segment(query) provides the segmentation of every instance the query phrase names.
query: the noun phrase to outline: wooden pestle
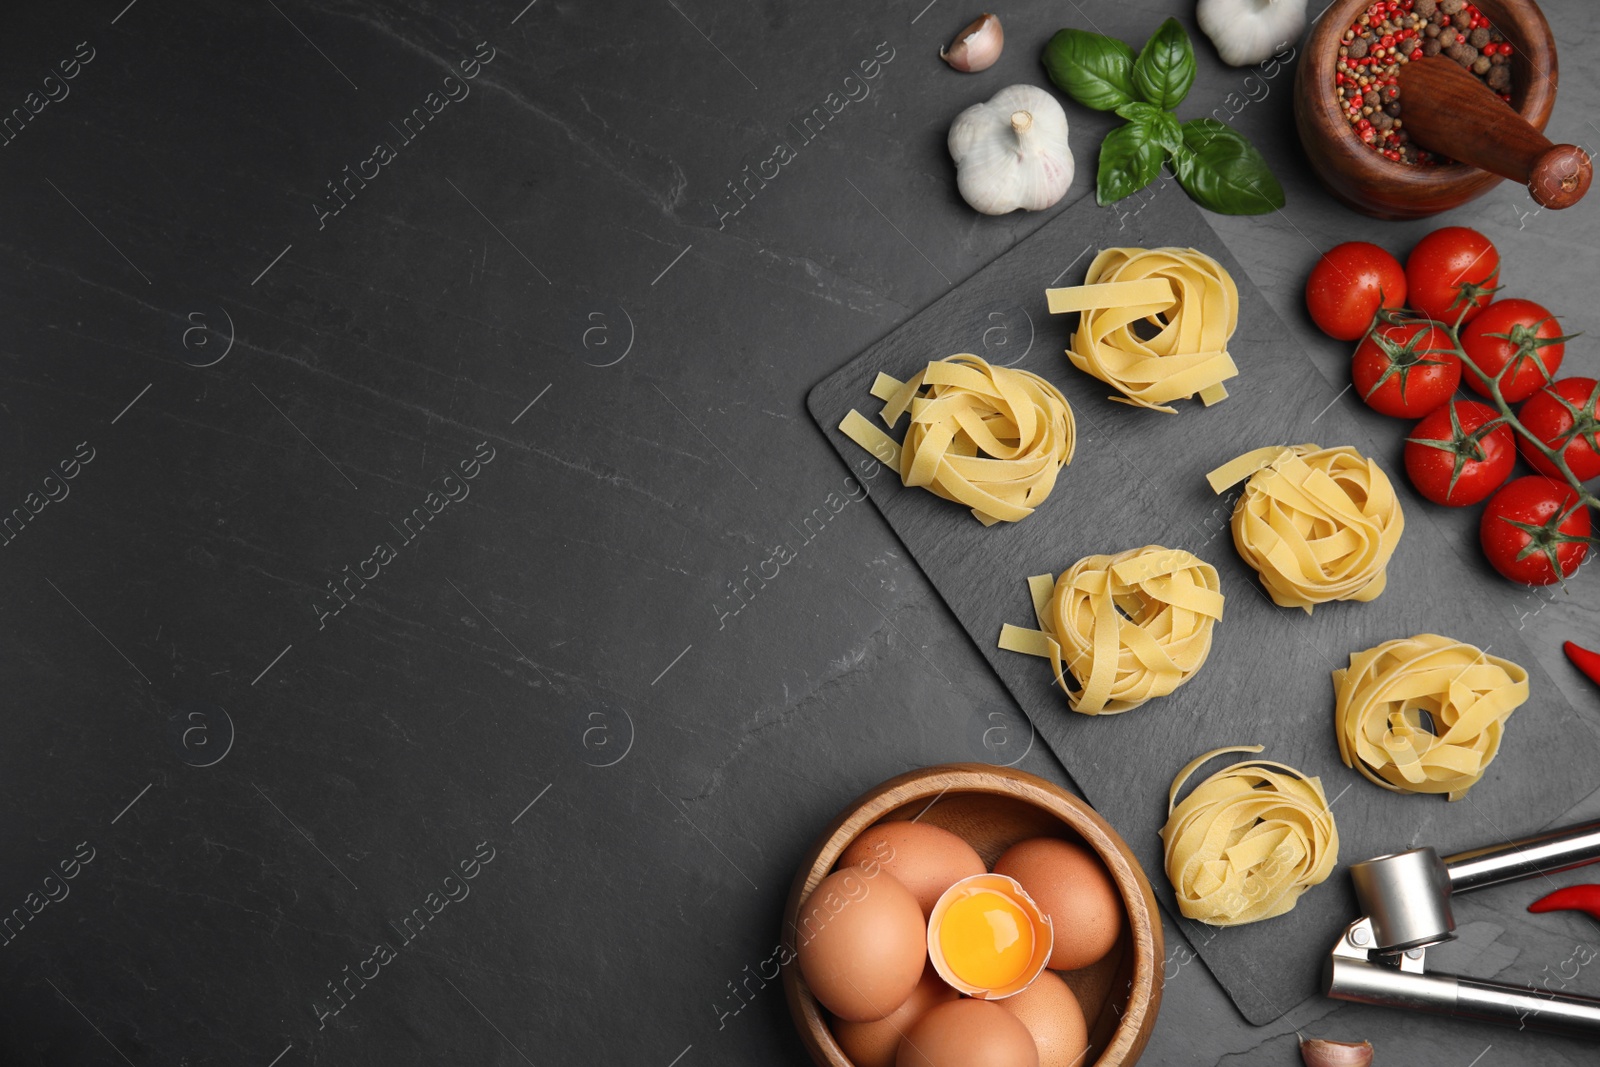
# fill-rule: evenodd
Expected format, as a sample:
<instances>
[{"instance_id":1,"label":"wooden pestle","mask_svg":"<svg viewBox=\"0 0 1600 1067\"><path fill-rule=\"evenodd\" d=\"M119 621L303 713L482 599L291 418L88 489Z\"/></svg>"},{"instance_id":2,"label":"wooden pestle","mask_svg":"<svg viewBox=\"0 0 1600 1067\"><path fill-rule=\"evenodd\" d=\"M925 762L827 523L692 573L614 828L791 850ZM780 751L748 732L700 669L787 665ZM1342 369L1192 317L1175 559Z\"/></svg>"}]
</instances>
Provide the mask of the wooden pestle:
<instances>
[{"instance_id":1,"label":"wooden pestle","mask_svg":"<svg viewBox=\"0 0 1600 1067\"><path fill-rule=\"evenodd\" d=\"M1398 76L1403 127L1415 145L1526 185L1533 199L1543 207L1566 208L1581 199L1590 185L1593 167L1587 154L1575 144L1553 144L1488 87L1449 58L1438 55L1402 64Z\"/></svg>"}]
</instances>

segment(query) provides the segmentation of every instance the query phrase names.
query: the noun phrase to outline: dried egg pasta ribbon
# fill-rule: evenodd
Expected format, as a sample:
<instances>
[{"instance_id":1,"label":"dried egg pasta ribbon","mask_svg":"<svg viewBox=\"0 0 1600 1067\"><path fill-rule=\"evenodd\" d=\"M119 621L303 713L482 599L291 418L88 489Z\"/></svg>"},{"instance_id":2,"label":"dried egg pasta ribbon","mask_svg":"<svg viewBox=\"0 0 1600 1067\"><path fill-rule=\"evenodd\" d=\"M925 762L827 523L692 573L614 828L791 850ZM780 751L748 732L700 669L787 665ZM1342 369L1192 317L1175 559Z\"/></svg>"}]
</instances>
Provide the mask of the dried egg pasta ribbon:
<instances>
[{"instance_id":1,"label":"dried egg pasta ribbon","mask_svg":"<svg viewBox=\"0 0 1600 1067\"><path fill-rule=\"evenodd\" d=\"M1056 580L1045 574L1028 579L1040 630L1004 624L998 646L1004 649L1048 658L1071 709L1086 715L1113 714L1130 710L1155 697L1168 695L1198 672L1209 654L1214 623L1221 618L1224 602L1216 569L1186 551L1149 546L1113 555L1095 555L1080 560ZM1067 669L1083 686L1075 692L1067 677Z\"/></svg>"},{"instance_id":2,"label":"dried egg pasta ribbon","mask_svg":"<svg viewBox=\"0 0 1600 1067\"><path fill-rule=\"evenodd\" d=\"M1168 820L1160 832L1165 846L1165 868L1184 917L1217 926L1241 925L1271 918L1291 910L1305 890L1326 880L1337 863L1339 838L1320 780L1281 763L1253 759L1233 764L1203 780L1180 805L1175 799L1186 781L1203 763L1221 754L1236 752L1260 753L1261 745L1220 748L1203 754L1180 770L1170 788Z\"/></svg>"},{"instance_id":3,"label":"dried egg pasta ribbon","mask_svg":"<svg viewBox=\"0 0 1600 1067\"><path fill-rule=\"evenodd\" d=\"M1052 384L1032 373L994 366L968 353L933 362L905 383L880 372L871 393L885 403L880 417L891 430L908 410L912 419L903 441L898 443L854 409L839 424L840 431L884 462L897 468L905 486L921 486L945 499L965 504L984 525L1025 518L1052 492L1059 469L1071 461L1075 447L1075 420L1066 399Z\"/></svg>"},{"instance_id":4,"label":"dried egg pasta ribbon","mask_svg":"<svg viewBox=\"0 0 1600 1067\"><path fill-rule=\"evenodd\" d=\"M1222 382L1239 374L1226 346L1236 327L1239 303L1236 287L1226 270L1212 258L1191 248L1107 248L1091 262L1083 285L1045 291L1051 314L1082 313L1066 355L1077 368L1117 388L1124 396L1110 399L1173 414L1168 402L1197 394L1208 407L1229 395ZM1153 337L1142 339L1133 327L1141 320L1156 329Z\"/></svg>"},{"instance_id":5,"label":"dried egg pasta ribbon","mask_svg":"<svg viewBox=\"0 0 1600 1067\"><path fill-rule=\"evenodd\" d=\"M1382 593L1386 584L1386 567L1405 526L1401 507L1387 476L1377 464L1350 447L1324 448L1313 443L1289 447L1273 446L1248 452L1208 474L1209 484L1218 495L1245 478L1249 479L1232 517L1233 538L1240 556L1259 573L1274 602L1283 607L1301 607L1309 614L1316 604L1341 600L1370 601Z\"/></svg>"},{"instance_id":6,"label":"dried egg pasta ribbon","mask_svg":"<svg viewBox=\"0 0 1600 1067\"><path fill-rule=\"evenodd\" d=\"M1528 674L1522 667L1461 642L1434 634L1421 634L1411 638L1392 640L1351 656L1349 667L1332 672L1336 693L1335 725L1342 760L1375 784L1399 793L1443 793L1452 801L1462 798L1479 780L1497 753L1506 719L1529 697Z\"/></svg>"}]
</instances>

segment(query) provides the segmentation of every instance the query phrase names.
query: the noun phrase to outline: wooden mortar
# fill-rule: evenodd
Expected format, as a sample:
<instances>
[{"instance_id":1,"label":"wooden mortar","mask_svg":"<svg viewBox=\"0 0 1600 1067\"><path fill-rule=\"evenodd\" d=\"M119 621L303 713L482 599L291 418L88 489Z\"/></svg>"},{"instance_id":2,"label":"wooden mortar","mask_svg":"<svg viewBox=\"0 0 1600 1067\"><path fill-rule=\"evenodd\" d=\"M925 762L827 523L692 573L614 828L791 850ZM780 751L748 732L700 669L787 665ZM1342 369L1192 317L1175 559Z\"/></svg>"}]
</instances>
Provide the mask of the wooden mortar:
<instances>
[{"instance_id":1,"label":"wooden mortar","mask_svg":"<svg viewBox=\"0 0 1600 1067\"><path fill-rule=\"evenodd\" d=\"M1510 106L1446 57L1409 62L1401 68L1401 118L1415 143L1462 162L1422 168L1388 160L1363 143L1338 108L1333 84L1343 32L1370 4L1370 0L1335 0L1310 30L1295 82L1294 111L1301 142L1319 179L1337 199L1360 212L1380 218L1401 219L1425 217L1455 208L1485 193L1505 177L1527 185L1537 201L1552 208L1568 206L1587 190L1591 168L1586 153L1572 145L1553 146L1542 135L1554 105L1559 79L1554 37L1537 4L1529 0L1478 0L1477 6L1512 45Z\"/></svg>"}]
</instances>

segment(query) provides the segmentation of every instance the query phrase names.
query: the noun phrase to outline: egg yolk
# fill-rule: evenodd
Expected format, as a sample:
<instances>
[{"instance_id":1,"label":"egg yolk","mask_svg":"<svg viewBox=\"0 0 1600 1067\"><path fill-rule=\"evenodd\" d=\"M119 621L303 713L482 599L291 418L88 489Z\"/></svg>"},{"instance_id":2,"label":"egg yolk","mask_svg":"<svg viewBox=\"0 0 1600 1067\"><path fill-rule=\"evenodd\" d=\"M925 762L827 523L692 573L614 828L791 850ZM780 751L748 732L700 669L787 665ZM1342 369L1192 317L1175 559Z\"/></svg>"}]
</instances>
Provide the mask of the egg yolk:
<instances>
[{"instance_id":1,"label":"egg yolk","mask_svg":"<svg viewBox=\"0 0 1600 1067\"><path fill-rule=\"evenodd\" d=\"M998 892L981 890L951 902L940 921L939 943L947 964L958 977L973 986L985 989L1003 988L1016 981L1029 967L1033 953L1034 934L1029 917L1019 904Z\"/></svg>"}]
</instances>

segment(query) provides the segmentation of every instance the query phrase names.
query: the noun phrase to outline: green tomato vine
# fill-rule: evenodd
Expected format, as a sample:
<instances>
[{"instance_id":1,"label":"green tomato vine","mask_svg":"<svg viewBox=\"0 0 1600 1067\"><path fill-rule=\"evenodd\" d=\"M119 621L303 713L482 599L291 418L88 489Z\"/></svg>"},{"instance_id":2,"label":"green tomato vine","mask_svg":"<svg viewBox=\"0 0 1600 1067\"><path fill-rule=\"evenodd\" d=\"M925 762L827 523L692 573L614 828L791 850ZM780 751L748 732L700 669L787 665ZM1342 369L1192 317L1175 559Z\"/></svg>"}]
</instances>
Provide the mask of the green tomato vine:
<instances>
[{"instance_id":1,"label":"green tomato vine","mask_svg":"<svg viewBox=\"0 0 1600 1067\"><path fill-rule=\"evenodd\" d=\"M1444 333L1450 340L1451 350L1466 370L1476 375L1489 391L1489 396L1499 413L1497 422L1510 427L1518 438L1549 461L1576 495L1576 500L1548 524L1558 541L1581 542L1600 548L1600 536L1583 537L1558 533L1559 527L1573 514L1584 507L1600 510L1600 498L1586 489L1584 485L1573 473L1564 456L1564 449L1552 449L1519 420L1511 403L1504 398L1500 376L1518 369L1518 362L1512 359L1495 375L1486 374L1468 354L1460 338L1460 331L1477 294L1466 294L1457 300L1462 306L1454 324L1445 323L1409 311L1379 308L1368 334L1383 324L1432 326ZM1552 557L1552 569L1565 580Z\"/></svg>"}]
</instances>

